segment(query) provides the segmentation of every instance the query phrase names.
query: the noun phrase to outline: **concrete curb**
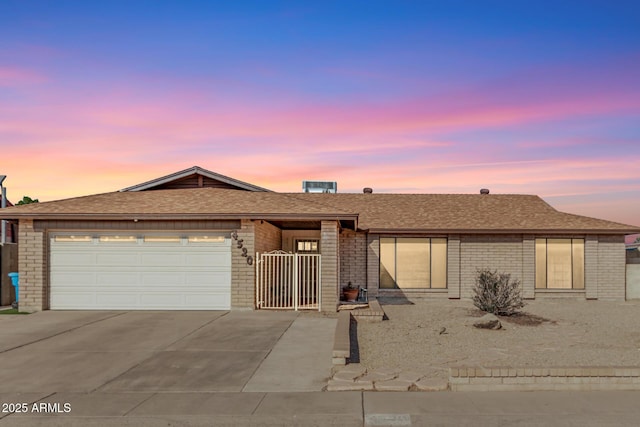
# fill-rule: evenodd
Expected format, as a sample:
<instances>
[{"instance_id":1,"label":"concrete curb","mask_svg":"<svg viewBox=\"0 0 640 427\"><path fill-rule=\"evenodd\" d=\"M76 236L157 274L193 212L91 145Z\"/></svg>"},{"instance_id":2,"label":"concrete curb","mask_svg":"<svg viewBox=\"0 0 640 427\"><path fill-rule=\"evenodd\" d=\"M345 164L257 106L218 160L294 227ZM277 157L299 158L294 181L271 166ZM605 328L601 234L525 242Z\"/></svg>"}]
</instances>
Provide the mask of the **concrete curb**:
<instances>
[{"instance_id":1,"label":"concrete curb","mask_svg":"<svg viewBox=\"0 0 640 427\"><path fill-rule=\"evenodd\" d=\"M564 390L586 391L599 390L640 390L640 368L636 367L571 367L537 368L481 367L457 367L450 369L450 386L452 391L541 391Z\"/></svg>"},{"instance_id":2,"label":"concrete curb","mask_svg":"<svg viewBox=\"0 0 640 427\"><path fill-rule=\"evenodd\" d=\"M346 365L347 361L350 356L351 343L350 334L351 315L349 311L340 311L338 315L338 319L335 331L334 342L332 357L332 361L333 365Z\"/></svg>"}]
</instances>

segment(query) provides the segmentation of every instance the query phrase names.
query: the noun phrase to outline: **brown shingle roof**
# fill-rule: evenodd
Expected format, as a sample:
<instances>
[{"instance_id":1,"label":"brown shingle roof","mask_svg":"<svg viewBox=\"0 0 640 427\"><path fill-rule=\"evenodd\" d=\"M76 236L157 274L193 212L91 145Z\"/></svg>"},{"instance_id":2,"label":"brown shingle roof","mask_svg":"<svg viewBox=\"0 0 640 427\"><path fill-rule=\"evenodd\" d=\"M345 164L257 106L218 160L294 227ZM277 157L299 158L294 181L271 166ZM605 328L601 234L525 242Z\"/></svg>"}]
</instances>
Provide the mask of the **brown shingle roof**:
<instances>
[{"instance_id":1,"label":"brown shingle roof","mask_svg":"<svg viewBox=\"0 0 640 427\"><path fill-rule=\"evenodd\" d=\"M253 192L223 189L206 188L188 189L160 190L137 192L114 192L56 201L33 204L7 209L0 213L0 217L11 218L53 218L60 219L85 218L101 219L138 218L172 219L207 218L262 218L267 219L272 217L331 218L347 217L355 219L356 213L311 201L305 201L283 193L267 192Z\"/></svg>"},{"instance_id":2,"label":"brown shingle roof","mask_svg":"<svg viewBox=\"0 0 640 427\"><path fill-rule=\"evenodd\" d=\"M614 222L560 212L553 208L538 196L495 194L488 195L472 194L358 194L354 193L322 194L301 193L292 195L303 200L313 200L317 197L334 206L347 206L359 214L358 227L373 232L406 231L473 231L504 232L515 231L550 232L575 231L610 232L627 234L640 232L640 228Z\"/></svg>"},{"instance_id":3,"label":"brown shingle roof","mask_svg":"<svg viewBox=\"0 0 640 427\"><path fill-rule=\"evenodd\" d=\"M598 219L559 212L538 197L530 195L428 194L323 194L259 192L201 188L178 190L160 190L141 192L116 192L9 208L0 213L0 217L11 219L22 218L81 219L217 219L253 218L258 219L337 219L358 220L359 229L377 232L483 232L495 233L516 232L558 233L567 232L626 234L639 233L640 228Z\"/></svg>"}]
</instances>

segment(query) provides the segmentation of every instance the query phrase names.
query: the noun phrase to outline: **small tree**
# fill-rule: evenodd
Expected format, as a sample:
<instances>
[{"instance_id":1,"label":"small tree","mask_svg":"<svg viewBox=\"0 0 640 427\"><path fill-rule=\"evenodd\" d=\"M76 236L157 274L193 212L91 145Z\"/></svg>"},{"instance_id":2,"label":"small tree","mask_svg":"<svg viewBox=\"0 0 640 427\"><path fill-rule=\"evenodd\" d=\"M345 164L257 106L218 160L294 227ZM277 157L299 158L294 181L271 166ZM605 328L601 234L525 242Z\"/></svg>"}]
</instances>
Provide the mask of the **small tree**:
<instances>
[{"instance_id":1,"label":"small tree","mask_svg":"<svg viewBox=\"0 0 640 427\"><path fill-rule=\"evenodd\" d=\"M515 314L525 305L521 297L520 280L511 281L511 274L500 273L486 269L478 269L474 289L473 303L476 307L483 311L497 315L505 315L507 316Z\"/></svg>"},{"instance_id":2,"label":"small tree","mask_svg":"<svg viewBox=\"0 0 640 427\"><path fill-rule=\"evenodd\" d=\"M24 205L34 203L39 203L39 200L37 199L32 199L32 198L28 196L24 196L23 199L18 202L17 205Z\"/></svg>"}]
</instances>

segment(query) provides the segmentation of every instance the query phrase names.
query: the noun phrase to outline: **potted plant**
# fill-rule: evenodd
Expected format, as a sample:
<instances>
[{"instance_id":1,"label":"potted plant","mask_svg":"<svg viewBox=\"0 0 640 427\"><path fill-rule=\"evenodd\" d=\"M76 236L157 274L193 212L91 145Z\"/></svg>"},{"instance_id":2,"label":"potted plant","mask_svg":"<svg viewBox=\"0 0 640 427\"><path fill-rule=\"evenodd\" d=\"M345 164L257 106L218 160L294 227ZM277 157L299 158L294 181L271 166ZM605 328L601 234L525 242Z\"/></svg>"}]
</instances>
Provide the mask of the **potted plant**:
<instances>
[{"instance_id":1,"label":"potted plant","mask_svg":"<svg viewBox=\"0 0 640 427\"><path fill-rule=\"evenodd\" d=\"M356 302L357 299L359 294L359 287L353 285L351 281L349 281L347 285L343 289L343 294L346 301L351 302Z\"/></svg>"}]
</instances>

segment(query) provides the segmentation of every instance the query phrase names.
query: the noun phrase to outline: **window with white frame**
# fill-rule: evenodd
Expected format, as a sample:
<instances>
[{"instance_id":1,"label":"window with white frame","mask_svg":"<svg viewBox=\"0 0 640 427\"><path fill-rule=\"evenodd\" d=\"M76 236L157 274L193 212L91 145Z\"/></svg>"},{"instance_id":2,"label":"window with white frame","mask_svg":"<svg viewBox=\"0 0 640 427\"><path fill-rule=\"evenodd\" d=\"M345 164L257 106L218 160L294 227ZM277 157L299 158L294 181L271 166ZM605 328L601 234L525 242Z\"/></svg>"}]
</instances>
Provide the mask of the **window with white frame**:
<instances>
[{"instance_id":1,"label":"window with white frame","mask_svg":"<svg viewBox=\"0 0 640 427\"><path fill-rule=\"evenodd\" d=\"M382 237L380 241L380 289L418 289L422 288L443 289L447 288L447 238Z\"/></svg>"}]
</instances>

